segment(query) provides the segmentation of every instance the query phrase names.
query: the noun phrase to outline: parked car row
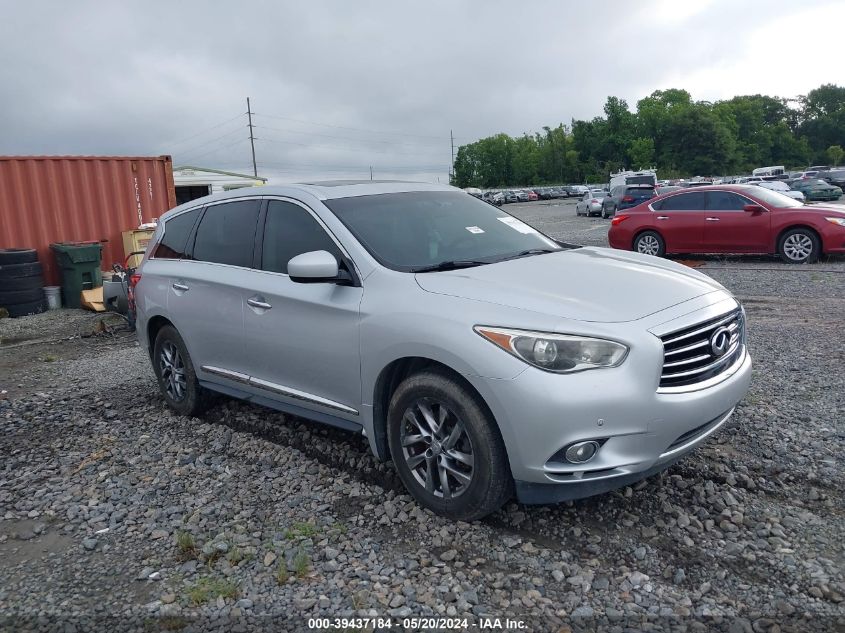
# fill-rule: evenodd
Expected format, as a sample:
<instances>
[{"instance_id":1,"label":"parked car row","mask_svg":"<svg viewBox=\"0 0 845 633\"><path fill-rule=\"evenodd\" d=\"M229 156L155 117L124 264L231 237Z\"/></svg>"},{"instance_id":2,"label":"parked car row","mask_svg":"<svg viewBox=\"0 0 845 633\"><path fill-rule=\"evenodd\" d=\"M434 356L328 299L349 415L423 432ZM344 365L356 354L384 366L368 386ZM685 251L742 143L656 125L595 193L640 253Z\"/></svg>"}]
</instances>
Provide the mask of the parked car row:
<instances>
[{"instance_id":1,"label":"parked car row","mask_svg":"<svg viewBox=\"0 0 845 633\"><path fill-rule=\"evenodd\" d=\"M540 200L546 200L576 197L581 198L588 190L598 187L595 185L563 185L559 186L553 186L483 191L479 190L465 190L473 195L498 206L509 203L524 202Z\"/></svg>"},{"instance_id":2,"label":"parked car row","mask_svg":"<svg viewBox=\"0 0 845 633\"><path fill-rule=\"evenodd\" d=\"M829 207L806 205L777 191L754 185L723 185L696 189L683 189L645 200L613 217L608 235L610 246L660 257L668 253L745 253L778 254L788 263L812 263L823 254L845 253L845 212Z\"/></svg>"},{"instance_id":3,"label":"parked car row","mask_svg":"<svg viewBox=\"0 0 845 633\"><path fill-rule=\"evenodd\" d=\"M715 186L710 181L692 181L679 185L666 185L654 187L647 185L622 185L612 188L609 192L605 190L593 189L583 195L576 207L575 212L577 216L583 215L588 216L599 215L603 218L613 217L620 211L638 206L645 200L682 190L687 190L707 186ZM751 177L741 184L773 191L801 203L812 201L837 201L842 195L842 188L826 180L819 178L801 178L796 180L764 179L758 177ZM832 171L834 178L845 178L845 170L837 170L841 175Z\"/></svg>"}]
</instances>

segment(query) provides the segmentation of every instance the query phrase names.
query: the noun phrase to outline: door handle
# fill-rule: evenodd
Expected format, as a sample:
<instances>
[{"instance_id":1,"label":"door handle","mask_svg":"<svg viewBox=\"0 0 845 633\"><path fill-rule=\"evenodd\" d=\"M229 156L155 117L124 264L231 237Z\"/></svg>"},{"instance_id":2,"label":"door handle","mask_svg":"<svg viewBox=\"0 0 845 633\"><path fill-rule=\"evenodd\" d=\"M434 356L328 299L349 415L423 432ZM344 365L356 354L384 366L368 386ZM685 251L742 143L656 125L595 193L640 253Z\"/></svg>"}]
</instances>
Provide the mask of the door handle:
<instances>
[{"instance_id":1,"label":"door handle","mask_svg":"<svg viewBox=\"0 0 845 633\"><path fill-rule=\"evenodd\" d=\"M185 292L189 290L189 286L179 282L175 282L171 285L174 290L181 291Z\"/></svg>"},{"instance_id":2,"label":"door handle","mask_svg":"<svg viewBox=\"0 0 845 633\"><path fill-rule=\"evenodd\" d=\"M247 300L248 305L255 308L267 310L271 309L272 305L266 302L261 300L261 298L254 297Z\"/></svg>"},{"instance_id":3,"label":"door handle","mask_svg":"<svg viewBox=\"0 0 845 633\"><path fill-rule=\"evenodd\" d=\"M710 217L705 218L706 221L720 221L720 218Z\"/></svg>"},{"instance_id":4,"label":"door handle","mask_svg":"<svg viewBox=\"0 0 845 633\"><path fill-rule=\"evenodd\" d=\"M656 219L659 220L665 220L669 219L669 216L657 216Z\"/></svg>"}]
</instances>

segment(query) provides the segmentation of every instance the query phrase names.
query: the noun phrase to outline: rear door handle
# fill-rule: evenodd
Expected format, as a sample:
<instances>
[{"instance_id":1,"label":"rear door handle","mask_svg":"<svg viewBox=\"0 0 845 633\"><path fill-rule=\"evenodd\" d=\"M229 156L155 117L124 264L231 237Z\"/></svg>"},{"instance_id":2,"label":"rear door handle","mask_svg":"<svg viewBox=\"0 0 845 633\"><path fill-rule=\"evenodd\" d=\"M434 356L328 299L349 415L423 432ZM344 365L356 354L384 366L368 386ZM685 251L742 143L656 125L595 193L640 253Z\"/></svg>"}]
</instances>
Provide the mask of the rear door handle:
<instances>
[{"instance_id":1,"label":"rear door handle","mask_svg":"<svg viewBox=\"0 0 845 633\"><path fill-rule=\"evenodd\" d=\"M712 217L708 217L704 219L707 221L720 221L720 218Z\"/></svg>"},{"instance_id":2,"label":"rear door handle","mask_svg":"<svg viewBox=\"0 0 845 633\"><path fill-rule=\"evenodd\" d=\"M263 300L263 297L254 297L247 300L248 305L255 308L266 310L272 309L272 305Z\"/></svg>"},{"instance_id":3,"label":"rear door handle","mask_svg":"<svg viewBox=\"0 0 845 633\"><path fill-rule=\"evenodd\" d=\"M171 287L175 290L185 292L189 290L189 286L179 282L174 282Z\"/></svg>"},{"instance_id":4,"label":"rear door handle","mask_svg":"<svg viewBox=\"0 0 845 633\"><path fill-rule=\"evenodd\" d=\"M657 216L656 220L665 220L669 219L669 216Z\"/></svg>"}]
</instances>

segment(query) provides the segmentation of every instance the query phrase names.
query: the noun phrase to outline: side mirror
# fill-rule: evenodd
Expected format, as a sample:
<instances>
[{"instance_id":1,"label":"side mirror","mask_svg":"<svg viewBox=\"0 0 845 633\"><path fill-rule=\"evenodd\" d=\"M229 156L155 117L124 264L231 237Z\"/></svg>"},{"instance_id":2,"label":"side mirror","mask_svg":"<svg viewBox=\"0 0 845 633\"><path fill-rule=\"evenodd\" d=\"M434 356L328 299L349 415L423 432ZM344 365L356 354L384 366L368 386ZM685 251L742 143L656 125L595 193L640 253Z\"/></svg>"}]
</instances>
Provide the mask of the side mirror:
<instances>
[{"instance_id":1,"label":"side mirror","mask_svg":"<svg viewBox=\"0 0 845 633\"><path fill-rule=\"evenodd\" d=\"M292 258L288 263L288 273L292 281L299 283L337 283L351 280L348 273L341 274L338 263L335 257L327 251L320 250L303 253Z\"/></svg>"},{"instance_id":2,"label":"side mirror","mask_svg":"<svg viewBox=\"0 0 845 633\"><path fill-rule=\"evenodd\" d=\"M766 211L765 207L757 204L746 204L743 208L744 212L758 213Z\"/></svg>"}]
</instances>

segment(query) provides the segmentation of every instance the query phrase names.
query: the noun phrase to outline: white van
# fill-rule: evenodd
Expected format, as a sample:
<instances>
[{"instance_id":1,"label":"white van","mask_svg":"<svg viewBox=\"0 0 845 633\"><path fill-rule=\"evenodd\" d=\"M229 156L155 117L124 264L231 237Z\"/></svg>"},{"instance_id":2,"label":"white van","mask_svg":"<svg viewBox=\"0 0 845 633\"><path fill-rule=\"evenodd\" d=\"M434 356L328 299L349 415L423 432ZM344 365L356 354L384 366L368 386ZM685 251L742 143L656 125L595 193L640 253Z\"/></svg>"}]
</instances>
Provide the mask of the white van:
<instances>
[{"instance_id":1,"label":"white van","mask_svg":"<svg viewBox=\"0 0 845 633\"><path fill-rule=\"evenodd\" d=\"M641 171L622 171L612 175L611 173L609 187L611 191L615 187L625 185L648 185L657 186L657 178L655 170L643 170Z\"/></svg>"},{"instance_id":2,"label":"white van","mask_svg":"<svg viewBox=\"0 0 845 633\"><path fill-rule=\"evenodd\" d=\"M782 166L772 166L756 168L752 171L752 176L779 176L785 174L785 166L781 165Z\"/></svg>"}]
</instances>

